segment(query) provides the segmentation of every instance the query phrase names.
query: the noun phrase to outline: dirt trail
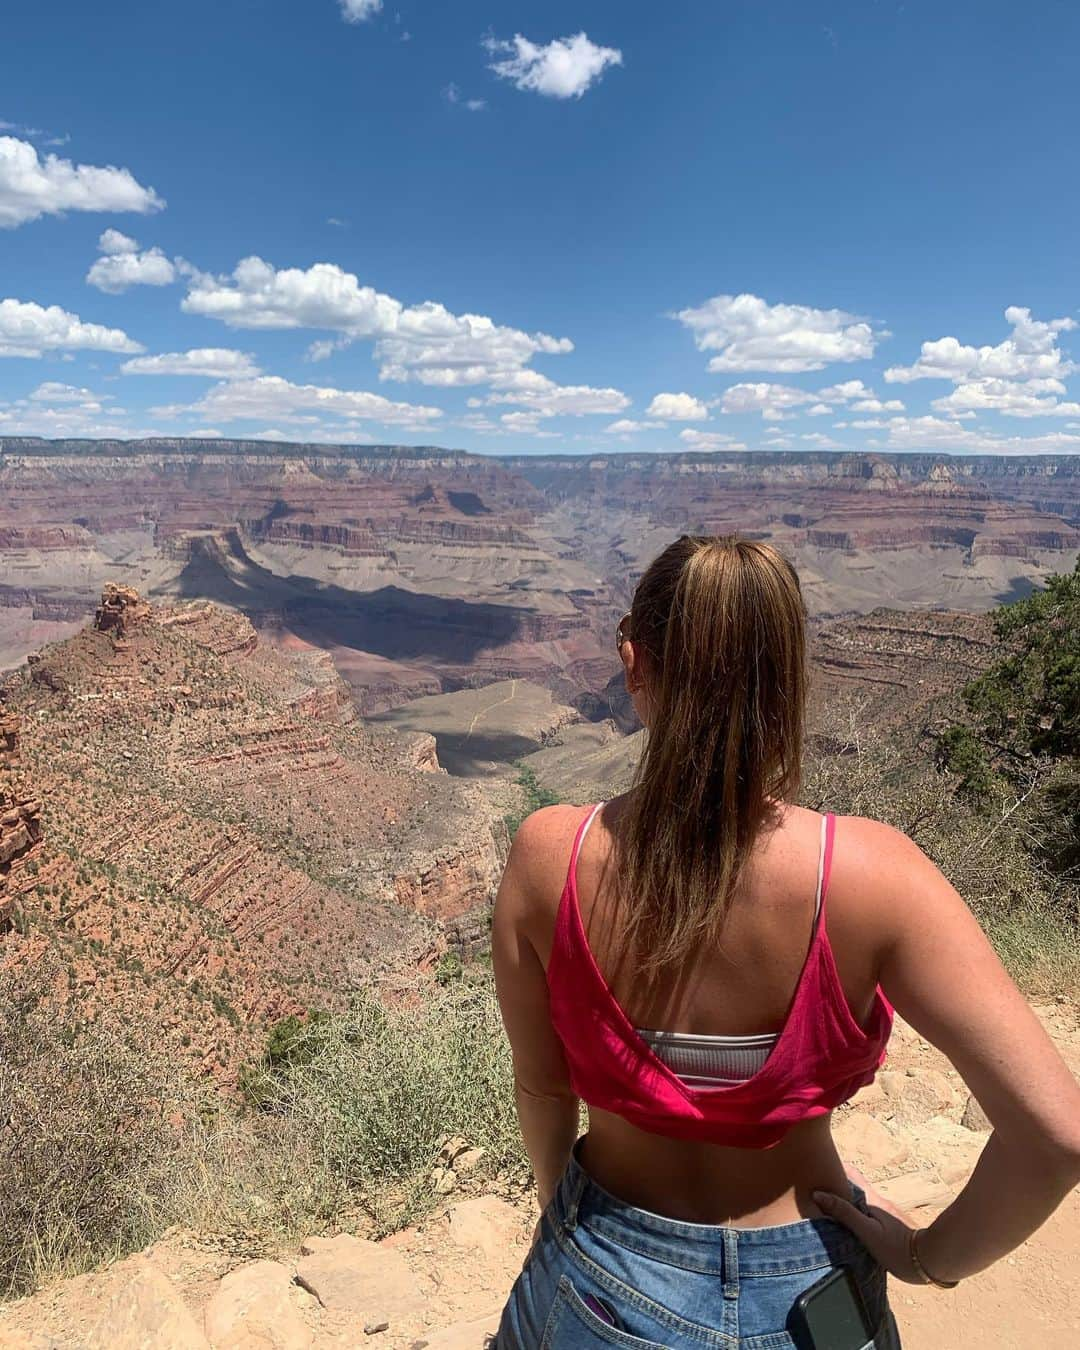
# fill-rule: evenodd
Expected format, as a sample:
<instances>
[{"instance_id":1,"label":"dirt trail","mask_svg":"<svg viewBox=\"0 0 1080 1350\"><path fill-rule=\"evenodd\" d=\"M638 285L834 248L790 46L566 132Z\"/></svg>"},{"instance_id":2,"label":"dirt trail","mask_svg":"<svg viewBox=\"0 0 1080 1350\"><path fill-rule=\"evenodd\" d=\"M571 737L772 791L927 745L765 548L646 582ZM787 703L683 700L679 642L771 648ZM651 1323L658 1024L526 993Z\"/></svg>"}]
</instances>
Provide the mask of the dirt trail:
<instances>
[{"instance_id":1,"label":"dirt trail","mask_svg":"<svg viewBox=\"0 0 1080 1350\"><path fill-rule=\"evenodd\" d=\"M56 1284L29 1299L0 1307L0 1346L5 1350L319 1350L356 1346L384 1350L481 1350L523 1258L534 1216L528 1207L479 1193L465 1197L475 1174L462 1174L446 1205L423 1224L376 1244L349 1237L313 1238L278 1261L240 1262L227 1252L208 1250L196 1234L174 1234L151 1250L98 1272ZM841 1152L877 1186L925 1225L961 1185L988 1136L970 1098L945 1060L901 1023L880 1079L837 1115L836 1132ZM1040 1232L1008 1259L950 1292L893 1283L891 1296L906 1350L1045 1350L1080 1350L1080 1189ZM1036 1009L1074 1071L1080 1070L1080 1019L1073 1005L1055 1003Z\"/></svg>"},{"instance_id":2,"label":"dirt trail","mask_svg":"<svg viewBox=\"0 0 1080 1350\"><path fill-rule=\"evenodd\" d=\"M478 711L472 718L466 734L466 739L471 737L480 719L488 714L497 707L505 705L513 701L516 695L518 682L517 678L511 678L511 691L507 697L500 699Z\"/></svg>"}]
</instances>

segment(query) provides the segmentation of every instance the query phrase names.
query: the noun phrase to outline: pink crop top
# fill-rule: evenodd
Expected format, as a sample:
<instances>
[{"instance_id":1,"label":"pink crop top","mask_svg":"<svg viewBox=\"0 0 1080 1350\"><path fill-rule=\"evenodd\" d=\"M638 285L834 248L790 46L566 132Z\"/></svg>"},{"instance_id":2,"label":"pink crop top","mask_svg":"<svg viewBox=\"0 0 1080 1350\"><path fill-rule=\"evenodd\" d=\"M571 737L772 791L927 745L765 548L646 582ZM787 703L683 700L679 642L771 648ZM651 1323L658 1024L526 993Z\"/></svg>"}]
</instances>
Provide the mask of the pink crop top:
<instances>
[{"instance_id":1,"label":"pink crop top","mask_svg":"<svg viewBox=\"0 0 1080 1350\"><path fill-rule=\"evenodd\" d=\"M723 1086L693 1087L675 1074L639 1035L612 993L588 945L578 904L576 868L583 832L593 816L590 811L577 830L557 917L547 975L552 1023L562 1043L574 1091L590 1106L616 1113L638 1128L667 1136L747 1148L774 1147L793 1124L828 1113L873 1079L883 1060L892 1025L892 1007L879 987L866 1030L859 1026L850 1009L840 981L826 928L826 901L834 841L835 817L827 816L821 865L821 900L808 952L782 1031L762 1067L746 1080Z\"/></svg>"}]
</instances>

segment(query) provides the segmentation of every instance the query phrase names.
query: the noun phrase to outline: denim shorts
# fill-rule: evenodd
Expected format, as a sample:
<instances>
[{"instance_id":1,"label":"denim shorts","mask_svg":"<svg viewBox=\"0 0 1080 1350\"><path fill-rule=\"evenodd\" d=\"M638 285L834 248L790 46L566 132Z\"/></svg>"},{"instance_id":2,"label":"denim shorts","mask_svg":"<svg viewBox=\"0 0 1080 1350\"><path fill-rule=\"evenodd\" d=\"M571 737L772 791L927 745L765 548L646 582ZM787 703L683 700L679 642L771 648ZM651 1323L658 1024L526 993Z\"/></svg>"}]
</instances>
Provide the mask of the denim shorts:
<instances>
[{"instance_id":1,"label":"denim shorts","mask_svg":"<svg viewBox=\"0 0 1080 1350\"><path fill-rule=\"evenodd\" d=\"M502 1316L494 1350L594 1350L614 1346L649 1350L712 1346L716 1350L788 1350L798 1344L787 1327L796 1298L835 1268L844 1264L853 1271L876 1334L863 1350L901 1350L897 1332L887 1305L885 1273L851 1232L832 1220L816 1219L765 1228L747 1229L677 1222L625 1204L600 1189L573 1157L542 1220L540 1236L516 1282ZM853 1186L853 1202L865 1209L865 1195ZM615 1326L604 1320L607 1313L614 1314Z\"/></svg>"}]
</instances>

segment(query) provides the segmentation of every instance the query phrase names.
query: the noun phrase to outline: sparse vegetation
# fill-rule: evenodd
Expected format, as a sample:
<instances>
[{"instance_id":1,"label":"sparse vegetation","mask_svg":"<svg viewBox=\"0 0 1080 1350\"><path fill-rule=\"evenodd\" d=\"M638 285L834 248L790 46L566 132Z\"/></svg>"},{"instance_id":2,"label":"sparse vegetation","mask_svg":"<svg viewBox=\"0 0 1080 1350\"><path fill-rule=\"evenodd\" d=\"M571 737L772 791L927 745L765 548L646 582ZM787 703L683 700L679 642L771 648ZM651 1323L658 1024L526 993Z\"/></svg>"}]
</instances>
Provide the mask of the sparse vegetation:
<instances>
[{"instance_id":1,"label":"sparse vegetation","mask_svg":"<svg viewBox=\"0 0 1080 1350\"><path fill-rule=\"evenodd\" d=\"M522 806L519 812L506 815L504 819L511 838L515 835L523 820L534 811L544 807L559 804L562 800L558 794L540 784L534 771L519 764L516 782L521 791L522 799Z\"/></svg>"},{"instance_id":2,"label":"sparse vegetation","mask_svg":"<svg viewBox=\"0 0 1080 1350\"><path fill-rule=\"evenodd\" d=\"M389 1007L373 992L363 994L348 1013L299 1023L294 1019L272 1033L263 1062L244 1077L248 1097L262 1111L283 1119L311 1141L335 1179L348 1188L383 1233L410 1221L431 1199L431 1174L443 1137L458 1133L483 1150L488 1169L525 1171L525 1164L514 1108L512 1070L490 977L477 970L421 1000Z\"/></svg>"},{"instance_id":3,"label":"sparse vegetation","mask_svg":"<svg viewBox=\"0 0 1080 1350\"><path fill-rule=\"evenodd\" d=\"M1076 878L1050 868L1037 843L1036 813L1011 784L992 776L985 794L972 794L966 774L936 769L929 751L866 731L857 706L847 710L847 735L838 727L844 713L838 710L831 740L834 750L809 762L802 800L814 808L875 818L895 826L913 838L942 869L970 905L1013 974L1030 992L1073 992L1080 988L1080 890Z\"/></svg>"},{"instance_id":4,"label":"sparse vegetation","mask_svg":"<svg viewBox=\"0 0 1080 1350\"><path fill-rule=\"evenodd\" d=\"M42 967L32 974L0 973L0 1225L0 1298L23 1294L47 1279L72 1274L152 1242L171 1224L182 1223L208 1233L233 1234L255 1252L273 1250L278 1244L347 1210L349 1201L340 1182L287 1119L269 1123L236 1115L178 1062L114 1022L81 1023L72 1010L59 1009L45 998L60 971Z\"/></svg>"}]
</instances>

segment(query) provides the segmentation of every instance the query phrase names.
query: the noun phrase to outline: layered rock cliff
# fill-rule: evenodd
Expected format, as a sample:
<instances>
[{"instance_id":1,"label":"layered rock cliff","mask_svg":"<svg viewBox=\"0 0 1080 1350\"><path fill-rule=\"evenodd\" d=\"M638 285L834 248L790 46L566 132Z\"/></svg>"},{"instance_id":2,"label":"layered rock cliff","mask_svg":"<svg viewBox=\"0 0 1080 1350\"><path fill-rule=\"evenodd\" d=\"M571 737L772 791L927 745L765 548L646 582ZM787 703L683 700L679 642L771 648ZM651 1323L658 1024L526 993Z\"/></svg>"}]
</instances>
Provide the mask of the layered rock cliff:
<instances>
[{"instance_id":1,"label":"layered rock cliff","mask_svg":"<svg viewBox=\"0 0 1080 1350\"><path fill-rule=\"evenodd\" d=\"M77 999L89 1014L103 1004L157 1028L211 1073L228 1078L278 1017L315 1007L339 1007L360 984L425 966L449 944L468 940L485 925L507 843L503 823L480 790L440 772L431 738L365 727L326 652L273 650L243 615L202 602L153 607L130 588L111 586L102 596L93 625L42 652L8 683L0 739L0 961L20 963L59 953L63 971L56 997Z\"/></svg>"}]
</instances>

